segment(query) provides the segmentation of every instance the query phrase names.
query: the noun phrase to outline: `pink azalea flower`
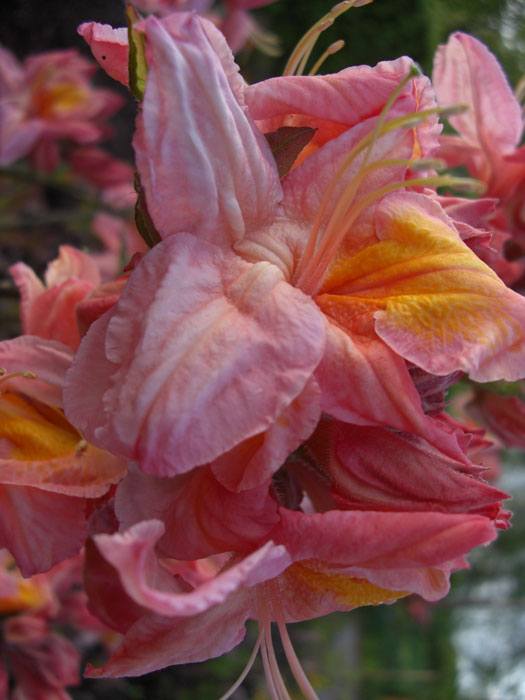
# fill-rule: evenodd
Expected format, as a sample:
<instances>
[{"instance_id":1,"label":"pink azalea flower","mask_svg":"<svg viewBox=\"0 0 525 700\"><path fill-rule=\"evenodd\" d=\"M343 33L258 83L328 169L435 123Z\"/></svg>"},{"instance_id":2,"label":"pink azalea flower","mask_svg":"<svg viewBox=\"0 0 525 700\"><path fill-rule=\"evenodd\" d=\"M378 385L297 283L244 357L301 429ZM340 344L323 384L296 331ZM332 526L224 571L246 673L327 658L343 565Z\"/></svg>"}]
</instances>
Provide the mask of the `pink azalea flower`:
<instances>
[{"instance_id":1,"label":"pink azalea flower","mask_svg":"<svg viewBox=\"0 0 525 700\"><path fill-rule=\"evenodd\" d=\"M478 381L519 378L525 372L523 340L524 304L463 242L453 222L435 201L420 193L388 191L403 188L413 160L432 151L439 128L434 121L412 129L382 129L383 120L414 120L414 111L434 106L426 79L405 79L411 65L407 58L369 68L350 68L335 76L277 78L249 87L242 81L222 36L210 23L178 12L160 21L152 17L145 21L148 51L148 81L135 139L137 161L151 216L163 240L137 265L116 305L91 327L76 356L66 390L67 416L97 445L139 461L146 473L169 477L211 462L216 477L230 489L251 489L264 482L314 430L322 410L340 420L363 425L381 425L414 433L454 455L458 448L454 435L443 435L425 415L405 361L437 376L462 370ZM314 140L282 179L261 131L291 125L316 127ZM385 117L377 117L400 82L399 96Z\"/></svg>"},{"instance_id":2,"label":"pink azalea flower","mask_svg":"<svg viewBox=\"0 0 525 700\"><path fill-rule=\"evenodd\" d=\"M495 526L507 525L499 504L505 494L482 481L483 469L464 456L462 461L452 459L416 436L375 428L325 421L299 452L291 456L270 483L236 493L223 488L208 466L178 477L163 480L132 469L117 488L116 511L123 533L96 536L88 548L86 584L92 607L104 622L125 635L120 647L102 668L91 669L88 675L107 677L138 675L172 664L198 661L227 652L244 638L246 620L255 619L260 627L254 654L261 651L271 698L281 697L274 688L283 682L273 652L271 626L276 621L292 671L307 698L317 697L306 679L289 640L285 624L363 605L392 602L413 592L432 602L447 594L450 572L467 566L464 556L472 547L492 540ZM471 442L465 433L465 446Z\"/></svg>"},{"instance_id":3,"label":"pink azalea flower","mask_svg":"<svg viewBox=\"0 0 525 700\"><path fill-rule=\"evenodd\" d=\"M154 546L164 534L164 527L156 520L142 521L123 534L100 535L95 538L99 553L93 551L88 562L87 589L98 616L125 634L122 644L102 668L91 670L87 675L108 677L140 675L172 664L200 661L227 652L244 638L246 620L256 619L260 628L256 650L261 646L271 698L281 697L272 692L275 683L283 683L273 654L271 624L277 622L292 669L302 689L310 688L309 698L315 697L293 652L285 627L286 623L312 618L338 610L350 610L358 606L391 602L414 591L431 601L447 593L449 572L467 566L462 555L472 547L489 541L495 536L490 520L482 516L433 512L330 511L325 513L309 514L280 507L278 522L270 532L266 544L241 557L234 555L190 562L159 559Z\"/></svg>"},{"instance_id":4,"label":"pink azalea flower","mask_svg":"<svg viewBox=\"0 0 525 700\"><path fill-rule=\"evenodd\" d=\"M93 87L90 81L94 66L73 50L49 52L31 56L20 64L7 49L0 48L0 164L7 165L30 155L37 167L52 170L59 162L59 142L66 140L81 144L98 142L104 134L104 120L111 115L120 107L122 100L118 95L110 91Z\"/></svg>"},{"instance_id":5,"label":"pink azalea flower","mask_svg":"<svg viewBox=\"0 0 525 700\"><path fill-rule=\"evenodd\" d=\"M109 632L87 611L86 596L79 588L81 580L81 562L77 559L66 561L45 574L41 574L28 579L22 579L5 550L0 550L0 611L2 618L0 625L0 645L2 660L0 677L5 683L3 697L18 700L25 698L37 698L41 700L67 700L71 697L66 690L66 686L78 684L82 648L102 640L101 636ZM78 647L56 630L64 625L68 627ZM14 687L12 693L8 693L8 681L11 676Z\"/></svg>"},{"instance_id":6,"label":"pink azalea flower","mask_svg":"<svg viewBox=\"0 0 525 700\"><path fill-rule=\"evenodd\" d=\"M518 147L523 131L523 121L521 107L494 55L476 38L460 32L452 34L447 44L440 47L435 57L433 81L440 103L445 106L460 103L467 105L469 109L463 114L451 117L450 122L459 135L442 137L441 155L450 166L465 165L474 176L486 183L488 196L498 198L501 203L493 219L494 226L512 235L523 248L525 221L523 206L523 193L525 189L525 164L524 151Z\"/></svg>"},{"instance_id":7,"label":"pink azalea flower","mask_svg":"<svg viewBox=\"0 0 525 700\"><path fill-rule=\"evenodd\" d=\"M523 395L523 384L519 383L513 396L482 390L477 391L472 403L469 407L470 413L484 425L507 447L525 448L525 403Z\"/></svg>"},{"instance_id":8,"label":"pink azalea flower","mask_svg":"<svg viewBox=\"0 0 525 700\"><path fill-rule=\"evenodd\" d=\"M95 261L92 257L70 246L60 246L59 257L49 264L45 276L45 285L40 281L31 268L23 263L17 263L9 269L21 295L21 305L20 310L23 334L37 336L58 341L74 350L79 346L80 338L76 316L77 307L100 282L100 274Z\"/></svg>"},{"instance_id":9,"label":"pink azalea flower","mask_svg":"<svg viewBox=\"0 0 525 700\"><path fill-rule=\"evenodd\" d=\"M133 169L129 163L115 158L101 148L93 146L82 146L72 150L69 154L69 163L73 171L85 181L100 190L103 201L117 208L133 207L136 200L136 193L133 186Z\"/></svg>"},{"instance_id":10,"label":"pink azalea flower","mask_svg":"<svg viewBox=\"0 0 525 700\"><path fill-rule=\"evenodd\" d=\"M58 562L77 553L83 544L88 532L89 506L97 503L124 474L126 466L122 460L87 444L79 433L64 417L62 410L62 392L65 373L70 365L72 356L70 349L58 342L29 335L0 343L0 366L3 370L0 383L0 545L10 551L25 576L48 569Z\"/></svg>"}]
</instances>

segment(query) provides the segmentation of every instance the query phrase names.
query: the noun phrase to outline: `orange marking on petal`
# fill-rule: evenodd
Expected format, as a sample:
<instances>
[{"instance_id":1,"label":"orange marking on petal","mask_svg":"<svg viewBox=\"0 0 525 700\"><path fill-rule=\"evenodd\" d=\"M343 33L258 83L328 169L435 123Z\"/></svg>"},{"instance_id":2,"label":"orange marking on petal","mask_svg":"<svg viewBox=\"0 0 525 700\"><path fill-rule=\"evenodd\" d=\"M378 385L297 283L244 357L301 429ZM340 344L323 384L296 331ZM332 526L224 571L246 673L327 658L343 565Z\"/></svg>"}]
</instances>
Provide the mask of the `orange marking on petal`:
<instances>
[{"instance_id":1,"label":"orange marking on petal","mask_svg":"<svg viewBox=\"0 0 525 700\"><path fill-rule=\"evenodd\" d=\"M81 436L67 421L60 410L46 405L38 401L16 393L6 392L0 398L0 439L4 445L4 457L22 460L45 460L64 456L75 452L76 447L81 440ZM6 444L9 454L5 454Z\"/></svg>"},{"instance_id":2,"label":"orange marking on petal","mask_svg":"<svg viewBox=\"0 0 525 700\"><path fill-rule=\"evenodd\" d=\"M38 608L47 601L47 597L44 591L34 582L30 579L26 580L22 579L18 584L18 588L16 594L12 596L0 597L0 615L6 615L18 613L26 610Z\"/></svg>"},{"instance_id":3,"label":"orange marking on petal","mask_svg":"<svg viewBox=\"0 0 525 700\"><path fill-rule=\"evenodd\" d=\"M364 579L352 577L348 575L331 573L319 570L308 565L295 563L286 572L286 576L292 576L300 583L315 591L326 593L332 593L338 602L349 607L358 607L392 602L408 595L409 592L388 590L375 585Z\"/></svg>"},{"instance_id":4,"label":"orange marking on petal","mask_svg":"<svg viewBox=\"0 0 525 700\"><path fill-rule=\"evenodd\" d=\"M42 583L42 579L35 577L28 579L23 579L11 556L7 555L2 560L1 567L3 570L0 574L3 578L5 576L11 579L16 587L16 591L11 595L0 596L0 615L7 615L19 613L28 610L38 608L48 601L49 595L46 585Z\"/></svg>"},{"instance_id":5,"label":"orange marking on petal","mask_svg":"<svg viewBox=\"0 0 525 700\"><path fill-rule=\"evenodd\" d=\"M74 83L63 82L48 86L43 86L35 92L32 97L32 103L33 109L37 115L43 118L58 118L66 116L73 112L86 103L88 96L86 91Z\"/></svg>"},{"instance_id":6,"label":"orange marking on petal","mask_svg":"<svg viewBox=\"0 0 525 700\"><path fill-rule=\"evenodd\" d=\"M388 239L379 240L352 255L342 255L336 260L324 282L321 295L317 299L319 305L346 327L356 316L369 315L380 309L399 314L406 328L414 332L452 336L457 333L471 335L479 332L478 322L493 314L486 299L498 297L505 288L499 278L466 247L444 223L411 209L408 216L391 219L388 231Z\"/></svg>"}]
</instances>

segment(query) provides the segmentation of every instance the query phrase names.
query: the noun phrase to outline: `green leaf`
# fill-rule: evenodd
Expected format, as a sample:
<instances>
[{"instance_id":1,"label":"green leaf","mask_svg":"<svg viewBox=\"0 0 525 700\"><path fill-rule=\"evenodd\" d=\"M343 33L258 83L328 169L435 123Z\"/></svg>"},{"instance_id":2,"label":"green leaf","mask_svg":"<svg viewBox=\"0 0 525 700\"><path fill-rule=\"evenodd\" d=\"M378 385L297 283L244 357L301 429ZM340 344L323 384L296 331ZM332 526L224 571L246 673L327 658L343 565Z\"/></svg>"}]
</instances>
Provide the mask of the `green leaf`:
<instances>
[{"instance_id":1,"label":"green leaf","mask_svg":"<svg viewBox=\"0 0 525 700\"><path fill-rule=\"evenodd\" d=\"M161 241L161 237L158 232L151 218L148 210L144 191L141 184L140 178L138 173L136 173L134 183L137 194L137 200L135 208L135 222L138 230L145 243L151 248Z\"/></svg>"},{"instance_id":2,"label":"green leaf","mask_svg":"<svg viewBox=\"0 0 525 700\"><path fill-rule=\"evenodd\" d=\"M140 16L132 6L128 5L126 9L128 28L129 57L128 61L129 85L132 93L137 100L142 101L144 95L147 73L147 66L145 54L145 37L143 33L134 29L135 23L140 20Z\"/></svg>"},{"instance_id":3,"label":"green leaf","mask_svg":"<svg viewBox=\"0 0 525 700\"><path fill-rule=\"evenodd\" d=\"M279 177L283 177L288 173L299 154L314 136L316 129L307 126L301 127L287 127L286 126L278 129L265 135L277 165Z\"/></svg>"}]
</instances>

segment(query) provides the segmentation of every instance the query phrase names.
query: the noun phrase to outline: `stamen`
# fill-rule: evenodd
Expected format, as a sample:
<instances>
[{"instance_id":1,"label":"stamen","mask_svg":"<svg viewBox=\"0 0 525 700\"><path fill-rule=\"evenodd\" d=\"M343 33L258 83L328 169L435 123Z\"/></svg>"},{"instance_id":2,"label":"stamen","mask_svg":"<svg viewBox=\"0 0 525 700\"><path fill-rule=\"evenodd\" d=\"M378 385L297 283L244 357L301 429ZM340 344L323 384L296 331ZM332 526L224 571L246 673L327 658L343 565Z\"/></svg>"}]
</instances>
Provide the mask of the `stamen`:
<instances>
[{"instance_id":1,"label":"stamen","mask_svg":"<svg viewBox=\"0 0 525 700\"><path fill-rule=\"evenodd\" d=\"M280 41L276 35L263 29L256 27L252 32L250 39L251 43L261 52L271 57L277 57L281 55L282 51Z\"/></svg>"},{"instance_id":2,"label":"stamen","mask_svg":"<svg viewBox=\"0 0 525 700\"><path fill-rule=\"evenodd\" d=\"M263 642L261 646L261 654L267 687L270 695L271 700L282 700L282 699L276 688L275 681L269 659L267 644L265 642L265 637L263 637Z\"/></svg>"},{"instance_id":3,"label":"stamen","mask_svg":"<svg viewBox=\"0 0 525 700\"><path fill-rule=\"evenodd\" d=\"M319 697L312 686L305 673L293 647L285 623L280 620L277 623L284 651L293 675L306 700L319 700Z\"/></svg>"},{"instance_id":4,"label":"stamen","mask_svg":"<svg viewBox=\"0 0 525 700\"><path fill-rule=\"evenodd\" d=\"M390 183L371 192L360 200L342 229L337 241L325 249L321 255L317 257L316 266L310 275L308 280L301 288L305 293L313 296L318 290L321 284L323 276L335 254L339 240L343 239L362 212L374 203L390 193L410 187L420 187L431 186L435 188L443 186L449 186L458 189L466 189L472 192L484 192L484 184L477 180L444 175L442 176L416 178Z\"/></svg>"},{"instance_id":5,"label":"stamen","mask_svg":"<svg viewBox=\"0 0 525 700\"><path fill-rule=\"evenodd\" d=\"M333 24L336 18L353 7L360 7L370 3L374 0L345 0L337 4L325 15L308 30L298 42L289 59L282 74L285 75L302 75L306 66L306 64L319 37L325 30Z\"/></svg>"},{"instance_id":6,"label":"stamen","mask_svg":"<svg viewBox=\"0 0 525 700\"><path fill-rule=\"evenodd\" d=\"M315 63L313 67L309 72L310 76L316 75L326 60L331 56L343 49L345 45L345 41L341 39L340 40L333 42L324 52L321 56Z\"/></svg>"},{"instance_id":7,"label":"stamen","mask_svg":"<svg viewBox=\"0 0 525 700\"><path fill-rule=\"evenodd\" d=\"M400 82L392 92L382 110L374 129L357 143L343 161L326 189L321 202L318 213L314 221L306 246L296 271L296 278L299 284L307 273L305 268L309 266L316 251L320 229L327 208L335 188L342 177L362 151L368 149L367 155L364 160L362 167L365 166L374 145L380 136L389 133L389 131L403 125L398 123L400 119L423 114L419 112L411 113L385 123L385 119L393 106L397 98L411 78L418 74L414 66ZM354 195L360 183L354 188L355 179L349 184L349 189L354 189ZM332 214L326 228L332 228L331 226L336 214ZM347 202L352 203L347 191L343 194ZM395 125L390 128L391 123ZM422 119L427 117L418 117Z\"/></svg>"},{"instance_id":8,"label":"stamen","mask_svg":"<svg viewBox=\"0 0 525 700\"><path fill-rule=\"evenodd\" d=\"M326 259L325 251L328 246L332 253L337 249L348 231L347 218L349 210L366 175L370 170L367 164L373 147L381 137L399 128L412 128L425 120L430 116L463 112L465 108L462 104L449 108L436 107L403 115L385 122L384 118L393 105L400 92L398 85L387 102L379 118L383 122L358 142L343 161L325 192L301 259L295 273L295 284L307 293L313 293L306 290L316 287L312 282L312 275L319 281L317 274L311 272L314 268L318 271L320 258ZM324 229L324 233L320 237L320 231L325 212L338 182L344 173L365 149L368 149L359 171L342 192L332 214ZM403 86L413 76L412 71L402 80ZM394 189L404 187L402 183ZM357 219L352 215L352 223Z\"/></svg>"},{"instance_id":9,"label":"stamen","mask_svg":"<svg viewBox=\"0 0 525 700\"><path fill-rule=\"evenodd\" d=\"M517 85L515 89L515 96L519 103L523 103L525 99L525 75L523 76L522 76Z\"/></svg>"},{"instance_id":10,"label":"stamen","mask_svg":"<svg viewBox=\"0 0 525 700\"><path fill-rule=\"evenodd\" d=\"M281 700L291 700L283 678L279 668L275 653L275 650L273 646L271 623L267 622L265 626L266 627L265 634L265 642L267 646L268 655L270 667L272 669L274 681Z\"/></svg>"},{"instance_id":11,"label":"stamen","mask_svg":"<svg viewBox=\"0 0 525 700\"><path fill-rule=\"evenodd\" d=\"M242 684L252 668L260 648L264 633L261 625L259 628L259 634L247 663L238 678L234 683L218 700L228 700Z\"/></svg>"}]
</instances>

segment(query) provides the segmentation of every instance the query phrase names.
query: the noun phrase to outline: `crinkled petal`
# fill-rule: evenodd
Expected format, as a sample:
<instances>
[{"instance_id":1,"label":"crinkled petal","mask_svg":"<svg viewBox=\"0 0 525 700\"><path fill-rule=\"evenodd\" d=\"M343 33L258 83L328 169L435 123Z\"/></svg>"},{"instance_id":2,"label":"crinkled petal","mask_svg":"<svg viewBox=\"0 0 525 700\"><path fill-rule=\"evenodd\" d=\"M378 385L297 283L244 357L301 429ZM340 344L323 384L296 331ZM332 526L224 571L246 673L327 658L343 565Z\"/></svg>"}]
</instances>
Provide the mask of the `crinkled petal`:
<instances>
[{"instance_id":1,"label":"crinkled petal","mask_svg":"<svg viewBox=\"0 0 525 700\"><path fill-rule=\"evenodd\" d=\"M245 623L249 615L249 605L244 594L233 595L226 603L189 618L169 618L159 615L151 615L143 618L130 628L121 645L106 664L100 668L88 667L86 677L110 677L137 676L176 664L196 662L225 654L240 643L245 635Z\"/></svg>"},{"instance_id":2,"label":"crinkled petal","mask_svg":"<svg viewBox=\"0 0 525 700\"><path fill-rule=\"evenodd\" d=\"M478 515L424 512L334 511L309 515L300 512L281 509L281 522L271 534L272 540L285 546L295 561L314 559L332 567L359 567L369 569L391 569L418 568L438 565L464 555L474 547L492 541L495 537L495 526L488 518Z\"/></svg>"},{"instance_id":3,"label":"crinkled petal","mask_svg":"<svg viewBox=\"0 0 525 700\"><path fill-rule=\"evenodd\" d=\"M512 381L525 374L525 303L522 297L506 288L502 281L462 242L453 226L437 203L422 195L413 192L387 196L378 207L376 217L376 234L379 240L353 255L343 256L335 263L325 283L324 292L317 300L323 310L345 327L351 326L357 316L374 315L376 332L398 354L430 373L445 375L457 370L465 371L475 381L490 381L503 378Z\"/></svg>"},{"instance_id":4,"label":"crinkled petal","mask_svg":"<svg viewBox=\"0 0 525 700\"><path fill-rule=\"evenodd\" d=\"M68 417L96 444L138 459L145 471L160 476L173 475L209 462L244 440L265 431L302 391L322 356L324 343L325 321L311 300L285 282L277 268L268 263L250 264L192 236L179 233L156 246L136 268L114 309L91 326L72 367L65 393Z\"/></svg>"},{"instance_id":5,"label":"crinkled petal","mask_svg":"<svg viewBox=\"0 0 525 700\"><path fill-rule=\"evenodd\" d=\"M183 590L180 585L159 563L154 551L154 547L164 532L164 526L160 521L150 520L135 525L125 533L113 535L99 535L95 537L96 543L106 560L118 570L123 586L127 593L135 602L153 612L170 617L195 615L224 602L232 593L244 587L250 587L260 582L277 575L289 565L290 559L284 547L268 542L262 547L245 558L217 574L208 581L190 591Z\"/></svg>"},{"instance_id":6,"label":"crinkled petal","mask_svg":"<svg viewBox=\"0 0 525 700\"><path fill-rule=\"evenodd\" d=\"M135 139L136 158L151 217L162 237L182 231L193 232L206 239L228 244L243 238L247 229L270 222L281 195L281 191L276 167L266 141L251 122L233 90L223 65L208 37L201 20L195 15L175 13L166 24L151 16L145 23L148 51L148 75L145 94ZM177 177L183 171L184 178Z\"/></svg>"},{"instance_id":7,"label":"crinkled petal","mask_svg":"<svg viewBox=\"0 0 525 700\"><path fill-rule=\"evenodd\" d=\"M367 509L417 511L439 511L451 513L479 513L490 517L498 514L501 500L506 498L506 494L468 473L464 464L452 459L421 439L407 433L397 433L381 428L367 427L339 424L333 433L334 449L329 468L334 491L343 496L348 509Z\"/></svg>"},{"instance_id":8,"label":"crinkled petal","mask_svg":"<svg viewBox=\"0 0 525 700\"><path fill-rule=\"evenodd\" d=\"M212 462L212 469L216 478L229 489L237 491L254 488L264 483L285 462L286 458L306 440L315 429L321 414L319 385L311 378L301 393L280 415L269 429L243 442Z\"/></svg>"}]
</instances>

